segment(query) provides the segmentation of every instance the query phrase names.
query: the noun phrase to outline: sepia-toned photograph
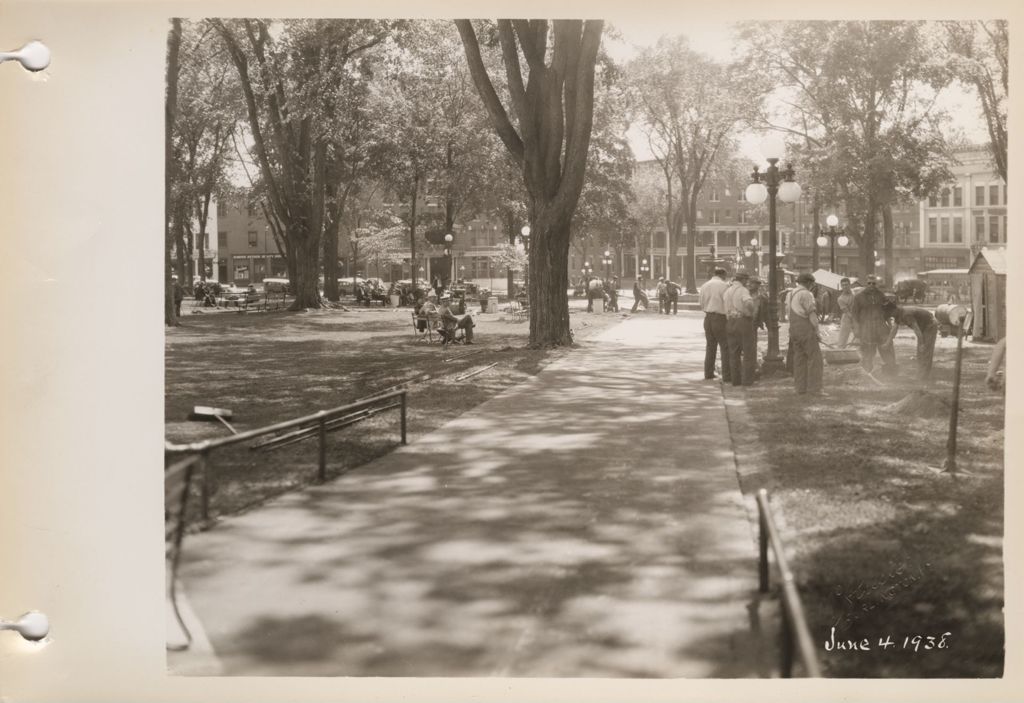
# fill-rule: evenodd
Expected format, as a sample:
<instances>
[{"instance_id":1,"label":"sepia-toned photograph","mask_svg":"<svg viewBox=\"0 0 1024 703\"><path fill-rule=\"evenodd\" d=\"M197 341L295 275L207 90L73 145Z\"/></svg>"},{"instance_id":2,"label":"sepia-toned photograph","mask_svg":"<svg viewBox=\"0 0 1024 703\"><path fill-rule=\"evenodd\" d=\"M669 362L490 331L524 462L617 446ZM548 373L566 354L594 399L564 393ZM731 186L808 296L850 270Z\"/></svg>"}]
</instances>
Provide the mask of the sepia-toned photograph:
<instances>
[{"instance_id":1,"label":"sepia-toned photograph","mask_svg":"<svg viewBox=\"0 0 1024 703\"><path fill-rule=\"evenodd\" d=\"M347 677L1000 679L1004 674L1004 449L1007 312L1009 29L1008 20L646 20L626 16L580 19L342 19L174 18L166 22L164 276L164 480L166 669L171 676Z\"/></svg>"}]
</instances>

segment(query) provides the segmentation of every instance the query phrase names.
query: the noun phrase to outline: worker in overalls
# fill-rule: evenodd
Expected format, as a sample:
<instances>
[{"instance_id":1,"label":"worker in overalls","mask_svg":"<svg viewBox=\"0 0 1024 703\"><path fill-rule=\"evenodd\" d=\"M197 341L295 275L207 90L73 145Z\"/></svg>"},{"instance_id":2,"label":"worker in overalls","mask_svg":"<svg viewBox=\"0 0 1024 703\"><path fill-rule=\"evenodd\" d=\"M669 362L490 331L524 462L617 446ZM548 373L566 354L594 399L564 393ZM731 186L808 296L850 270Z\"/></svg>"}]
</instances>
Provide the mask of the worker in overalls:
<instances>
[{"instance_id":1,"label":"worker in overalls","mask_svg":"<svg viewBox=\"0 0 1024 703\"><path fill-rule=\"evenodd\" d=\"M809 288L815 283L814 275L804 272L797 277L797 287L789 297L787 303L789 315L789 332L790 346L793 351L793 371L796 393L802 395L806 394L822 396L823 360L820 348L819 331L819 323L815 298Z\"/></svg>"}]
</instances>

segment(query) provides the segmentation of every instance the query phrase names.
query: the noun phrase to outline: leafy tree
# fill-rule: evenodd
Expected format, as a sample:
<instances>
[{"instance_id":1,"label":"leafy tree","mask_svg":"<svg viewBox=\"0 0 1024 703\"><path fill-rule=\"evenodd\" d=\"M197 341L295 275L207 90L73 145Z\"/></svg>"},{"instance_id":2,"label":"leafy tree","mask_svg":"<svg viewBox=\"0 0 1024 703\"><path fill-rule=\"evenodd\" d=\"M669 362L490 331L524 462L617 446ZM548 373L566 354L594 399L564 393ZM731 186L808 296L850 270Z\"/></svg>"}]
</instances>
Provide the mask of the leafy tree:
<instances>
[{"instance_id":1,"label":"leafy tree","mask_svg":"<svg viewBox=\"0 0 1024 703\"><path fill-rule=\"evenodd\" d=\"M1009 29L1007 20L991 20L987 21L951 21L942 23L944 34L939 41L941 48L950 58L953 74L961 81L974 87L977 93L990 138L989 145L996 169L1003 181L1007 183L1007 153L1008 143L1007 122L1009 58Z\"/></svg>"},{"instance_id":2,"label":"leafy tree","mask_svg":"<svg viewBox=\"0 0 1024 703\"><path fill-rule=\"evenodd\" d=\"M276 24L272 33L269 21L246 19L242 20L208 20L222 40L237 71L247 113L249 131L274 234L283 245L296 298L291 309L321 306L318 282L322 235L325 223L326 172L329 140L334 131L335 106L344 73L353 59L381 43L387 37L393 23L373 20L301 20Z\"/></svg>"},{"instance_id":3,"label":"leafy tree","mask_svg":"<svg viewBox=\"0 0 1024 703\"><path fill-rule=\"evenodd\" d=\"M883 218L885 258L891 262L891 220L883 213L901 200L927 196L951 178L949 150L940 130L943 115L936 109L936 96L949 80L948 68L929 50L920 22L873 21L869 22L810 22L748 23L740 30L749 63L761 67L777 88L774 98L785 103L782 130L801 137L803 151L823 203L842 203L848 220L847 234L859 245L865 273L874 272L879 219ZM886 279L891 279L892 265L886 267Z\"/></svg>"},{"instance_id":4,"label":"leafy tree","mask_svg":"<svg viewBox=\"0 0 1024 703\"><path fill-rule=\"evenodd\" d=\"M497 132L523 174L531 229L530 258L530 296L533 302L530 323L531 346L566 345L571 343L566 292L568 285L568 255L572 221L584 183L594 108L594 70L604 23L598 20L498 20L497 31L515 123L501 100L482 57L476 28L470 20L456 20L473 80Z\"/></svg>"},{"instance_id":5,"label":"leafy tree","mask_svg":"<svg viewBox=\"0 0 1024 703\"><path fill-rule=\"evenodd\" d=\"M663 38L655 46L642 52L630 65L636 112L665 178L669 263L686 226L686 249L685 284L688 292L696 292L696 263L697 201L704 186L720 167L723 158L735 150L735 133L749 117L758 102L756 88L737 67L720 64L691 49L685 37ZM671 262L665 272L671 277Z\"/></svg>"}]
</instances>

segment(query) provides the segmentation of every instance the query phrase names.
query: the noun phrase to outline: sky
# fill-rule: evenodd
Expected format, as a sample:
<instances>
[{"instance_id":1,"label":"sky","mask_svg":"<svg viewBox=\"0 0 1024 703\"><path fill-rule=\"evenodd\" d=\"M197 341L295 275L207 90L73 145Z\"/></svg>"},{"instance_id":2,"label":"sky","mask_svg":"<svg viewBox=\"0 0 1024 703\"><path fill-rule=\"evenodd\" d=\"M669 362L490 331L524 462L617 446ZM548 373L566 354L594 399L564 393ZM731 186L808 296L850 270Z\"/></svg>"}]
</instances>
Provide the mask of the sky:
<instances>
[{"instance_id":1,"label":"sky","mask_svg":"<svg viewBox=\"0 0 1024 703\"><path fill-rule=\"evenodd\" d=\"M676 29L670 19L630 16L608 16L606 20L622 34L621 39L608 39L604 47L616 61L627 62L644 47L654 45L662 35L685 35L693 49L719 61L727 61L734 57L735 47L732 34L732 22L686 19L685 24ZM952 128L961 130L966 138L974 143L983 144L988 142L988 136L975 93L953 86L945 92L938 104L948 110L953 117ZM764 164L759 150L763 134L745 133L739 137L739 152L751 160L751 164ZM629 133L629 141L637 160L653 158L641 131L633 127Z\"/></svg>"}]
</instances>

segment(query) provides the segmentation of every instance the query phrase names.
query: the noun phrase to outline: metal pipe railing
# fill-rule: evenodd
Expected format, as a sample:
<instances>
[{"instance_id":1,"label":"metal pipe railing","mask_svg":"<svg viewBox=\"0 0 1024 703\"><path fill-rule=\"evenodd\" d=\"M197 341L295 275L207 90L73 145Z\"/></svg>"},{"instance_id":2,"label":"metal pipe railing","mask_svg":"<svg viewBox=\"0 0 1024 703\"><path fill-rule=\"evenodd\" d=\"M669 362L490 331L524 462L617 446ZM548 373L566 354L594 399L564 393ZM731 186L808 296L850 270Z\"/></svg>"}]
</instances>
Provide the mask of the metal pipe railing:
<instances>
[{"instance_id":1,"label":"metal pipe railing","mask_svg":"<svg viewBox=\"0 0 1024 703\"><path fill-rule=\"evenodd\" d=\"M346 418L345 422L331 425L332 420L364 409L371 408L394 398L399 398L400 402L381 407L376 410L398 409L400 413L400 434L401 444L407 444L407 399L405 390L397 390L332 409L319 411L310 415L239 433L232 436L184 444L165 443L165 456L172 457L195 454L199 457L197 467L200 477L200 512L203 521L208 521L213 477L209 457L213 451L245 442L254 438L300 427L310 430L308 437L318 436L318 480L322 482L327 479L326 462L326 436L328 431L346 426L353 422L374 416L370 413L362 417Z\"/></svg>"},{"instance_id":2,"label":"metal pipe railing","mask_svg":"<svg viewBox=\"0 0 1024 703\"><path fill-rule=\"evenodd\" d=\"M769 591L769 580L768 547L771 546L780 573L782 589L781 666L781 676L789 679L792 675L794 650L798 650L807 676L816 678L822 676L800 597L795 584L795 578L788 566L780 534L773 517L766 489L760 489L756 495L759 517L759 587L762 594Z\"/></svg>"}]
</instances>

